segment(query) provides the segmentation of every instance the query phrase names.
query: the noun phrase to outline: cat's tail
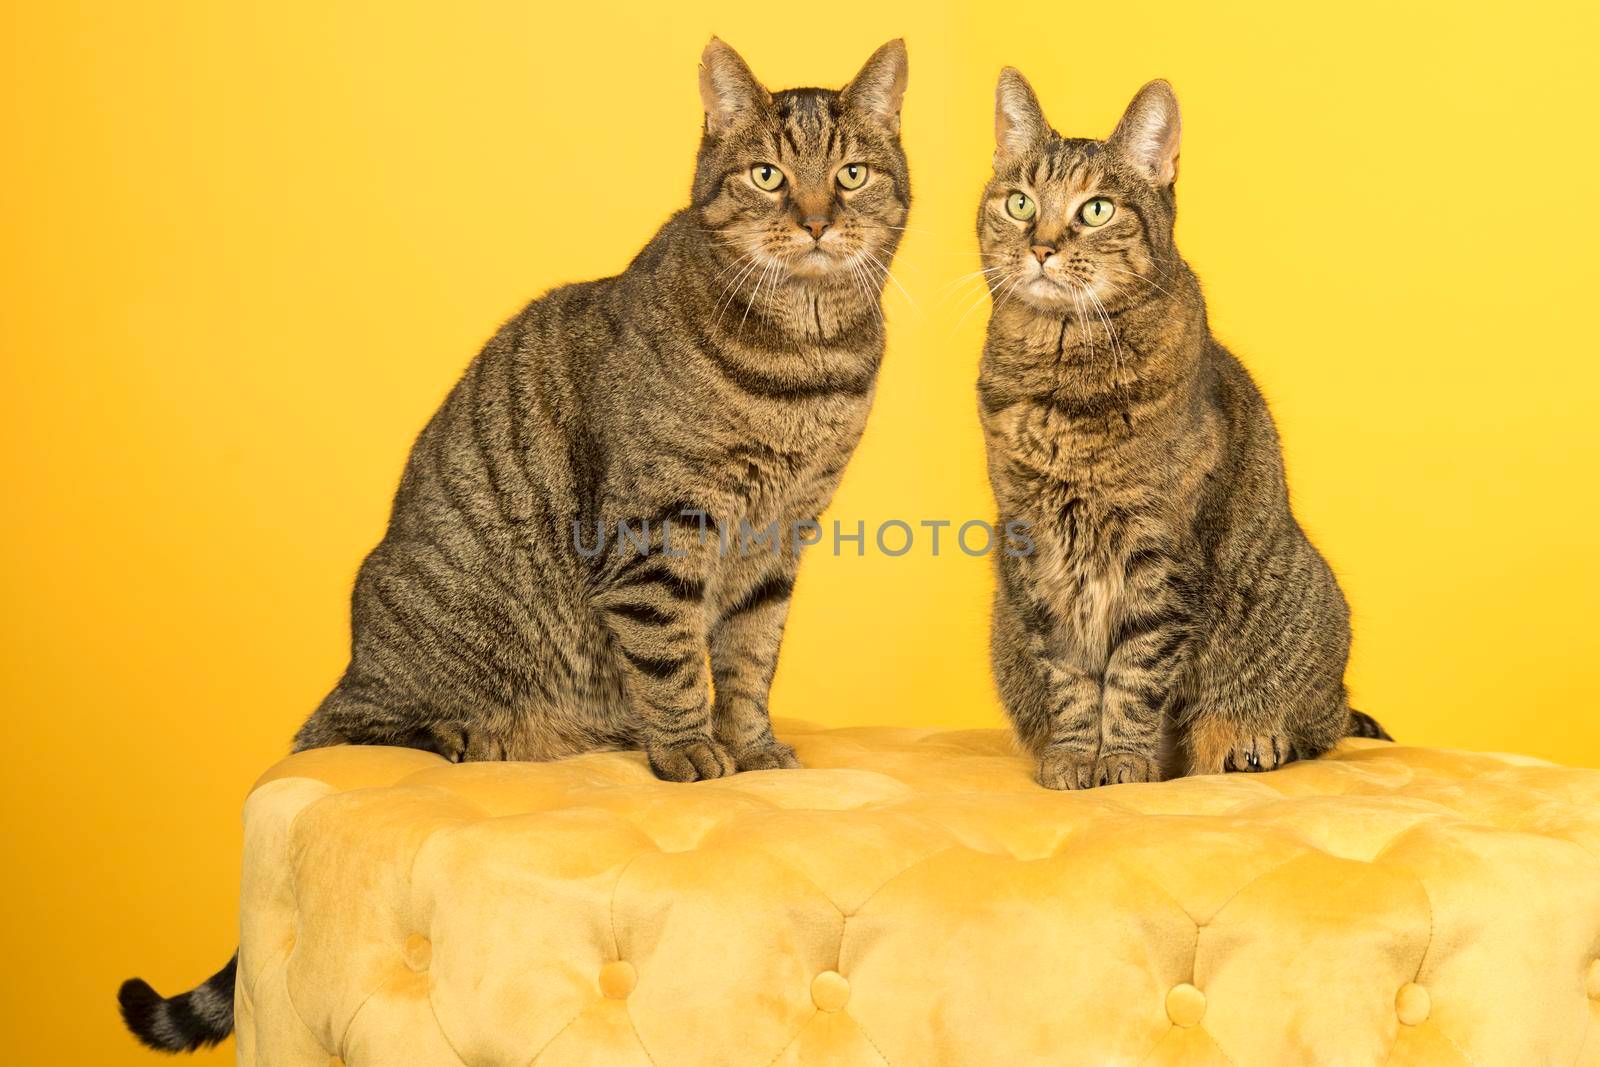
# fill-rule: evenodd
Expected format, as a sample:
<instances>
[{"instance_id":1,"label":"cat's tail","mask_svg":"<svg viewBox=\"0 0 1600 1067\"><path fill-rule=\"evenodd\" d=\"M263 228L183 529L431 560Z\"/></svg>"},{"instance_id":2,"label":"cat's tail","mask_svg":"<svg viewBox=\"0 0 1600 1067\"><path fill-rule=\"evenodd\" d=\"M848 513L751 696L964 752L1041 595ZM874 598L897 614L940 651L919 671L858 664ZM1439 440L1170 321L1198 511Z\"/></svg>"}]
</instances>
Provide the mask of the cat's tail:
<instances>
[{"instance_id":1,"label":"cat's tail","mask_svg":"<svg viewBox=\"0 0 1600 1067\"><path fill-rule=\"evenodd\" d=\"M1350 723L1346 736L1351 736L1392 741L1394 740L1373 717L1363 712L1350 709Z\"/></svg>"},{"instance_id":2,"label":"cat's tail","mask_svg":"<svg viewBox=\"0 0 1600 1067\"><path fill-rule=\"evenodd\" d=\"M224 968L194 990L169 998L162 998L144 979L132 978L122 984L118 996L122 1017L128 1029L144 1044L159 1051L184 1052L219 1043L232 1033L234 1025L233 1007L237 960L237 952Z\"/></svg>"}]
</instances>

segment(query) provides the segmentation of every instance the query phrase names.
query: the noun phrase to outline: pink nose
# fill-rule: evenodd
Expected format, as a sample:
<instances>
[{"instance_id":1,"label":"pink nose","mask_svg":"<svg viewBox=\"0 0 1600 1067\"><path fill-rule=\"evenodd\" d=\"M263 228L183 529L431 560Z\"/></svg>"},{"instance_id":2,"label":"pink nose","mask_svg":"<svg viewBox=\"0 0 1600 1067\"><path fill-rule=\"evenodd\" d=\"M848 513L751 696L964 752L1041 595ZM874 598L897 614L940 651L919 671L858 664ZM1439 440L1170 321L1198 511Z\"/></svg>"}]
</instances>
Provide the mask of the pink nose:
<instances>
[{"instance_id":1,"label":"pink nose","mask_svg":"<svg viewBox=\"0 0 1600 1067\"><path fill-rule=\"evenodd\" d=\"M802 226L811 233L814 239L819 239L832 223L829 219L818 217L808 217L802 222Z\"/></svg>"},{"instance_id":2,"label":"pink nose","mask_svg":"<svg viewBox=\"0 0 1600 1067\"><path fill-rule=\"evenodd\" d=\"M1033 245L1031 250L1039 263L1043 264L1056 250L1053 246L1045 245Z\"/></svg>"}]
</instances>

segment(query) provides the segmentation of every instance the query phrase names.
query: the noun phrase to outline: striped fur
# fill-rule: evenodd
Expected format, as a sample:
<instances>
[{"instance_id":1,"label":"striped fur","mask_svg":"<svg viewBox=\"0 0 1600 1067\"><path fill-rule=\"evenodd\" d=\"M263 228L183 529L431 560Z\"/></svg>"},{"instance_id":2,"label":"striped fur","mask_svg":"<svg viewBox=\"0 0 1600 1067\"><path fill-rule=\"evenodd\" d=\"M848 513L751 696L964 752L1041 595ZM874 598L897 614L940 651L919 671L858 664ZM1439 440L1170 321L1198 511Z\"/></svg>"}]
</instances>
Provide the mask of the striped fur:
<instances>
[{"instance_id":1,"label":"striped fur","mask_svg":"<svg viewBox=\"0 0 1600 1067\"><path fill-rule=\"evenodd\" d=\"M906 57L900 41L883 46L845 90L764 91L734 51L714 39L701 60L706 122L689 206L671 219L619 277L561 288L529 304L491 340L420 436L402 479L387 534L361 567L354 594L352 659L343 678L296 736L296 749L344 743L402 744L428 748L458 760L553 758L605 747L643 747L656 774L676 782L716 777L741 769L798 765L769 729L767 700L798 560L794 551L722 552L719 531L811 520L826 506L864 426L883 349L881 286L909 206L909 186L897 128ZM575 550L575 530L590 538L625 524L636 539L591 557ZM844 191L836 175L848 163L866 163L871 176L861 188ZM781 167L784 186L765 192L750 177L753 164ZM827 222L820 241L800 225L808 219Z\"/></svg>"},{"instance_id":2,"label":"striped fur","mask_svg":"<svg viewBox=\"0 0 1600 1067\"><path fill-rule=\"evenodd\" d=\"M1027 522L1037 549L1030 557L1000 556L992 635L993 662L1000 694L1022 742L1039 759L1039 781L1054 789L1156 779L1167 774L1266 769L1321 753L1346 734L1386 736L1370 717L1349 710L1343 679L1350 641L1348 609L1332 572L1290 511L1279 443L1270 413L1243 366L1210 335L1199 285L1173 244L1179 121L1176 102L1164 81L1145 87L1106 141L1064 139L1050 128L1026 79L1007 69L997 93L995 170L979 208L978 233L993 304L978 386L991 480L1002 522ZM1109 222L1090 227L1080 212L1098 196L1116 205ZM1005 204L1018 191L1037 205L1032 218L1017 220Z\"/></svg>"},{"instance_id":3,"label":"striped fur","mask_svg":"<svg viewBox=\"0 0 1600 1067\"><path fill-rule=\"evenodd\" d=\"M660 778L688 782L745 770L799 766L791 749L773 737L767 704L799 558L792 537L746 552L727 533L814 520L829 502L865 424L884 347L881 292L909 208L909 180L897 130L907 62L901 41L882 46L845 89L766 92L731 48L714 39L702 55L701 86L707 114L689 205L667 222L620 276L560 288L530 303L489 341L418 438L403 474L385 536L362 564L353 592L351 660L340 681L294 737L295 750L341 744L391 744L427 748L455 760L544 760L602 748L641 747ZM234 963L195 992L163 1001L141 980L127 982L120 997L129 1027L152 1048L191 1049L229 1033ZM579 550L622 524L636 537L596 555ZM750 177L759 162L785 171L782 188L763 192ZM865 184L844 190L837 173L848 163L868 166Z\"/></svg>"},{"instance_id":4,"label":"striped fur","mask_svg":"<svg viewBox=\"0 0 1600 1067\"><path fill-rule=\"evenodd\" d=\"M237 955L220 971L194 990L169 998L162 998L143 979L129 979L119 989L119 1005L126 1026L141 1042L153 1049L172 1052L191 1051L219 1043L233 1030L233 1001Z\"/></svg>"}]
</instances>

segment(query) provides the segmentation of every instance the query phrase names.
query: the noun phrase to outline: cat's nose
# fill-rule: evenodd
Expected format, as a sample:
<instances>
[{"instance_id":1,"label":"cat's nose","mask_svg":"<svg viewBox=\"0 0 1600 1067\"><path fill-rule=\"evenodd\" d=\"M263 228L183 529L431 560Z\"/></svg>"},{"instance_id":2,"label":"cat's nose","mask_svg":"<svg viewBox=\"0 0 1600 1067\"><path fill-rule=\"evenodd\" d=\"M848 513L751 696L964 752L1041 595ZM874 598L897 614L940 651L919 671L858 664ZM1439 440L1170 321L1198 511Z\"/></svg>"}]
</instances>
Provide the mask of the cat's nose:
<instances>
[{"instance_id":1,"label":"cat's nose","mask_svg":"<svg viewBox=\"0 0 1600 1067\"><path fill-rule=\"evenodd\" d=\"M1040 244L1032 245L1032 252L1039 263L1042 264L1057 251L1053 246Z\"/></svg>"},{"instance_id":2,"label":"cat's nose","mask_svg":"<svg viewBox=\"0 0 1600 1067\"><path fill-rule=\"evenodd\" d=\"M822 217L812 216L806 218L802 223L803 228L810 232L814 239L819 239L831 224L831 220Z\"/></svg>"}]
</instances>

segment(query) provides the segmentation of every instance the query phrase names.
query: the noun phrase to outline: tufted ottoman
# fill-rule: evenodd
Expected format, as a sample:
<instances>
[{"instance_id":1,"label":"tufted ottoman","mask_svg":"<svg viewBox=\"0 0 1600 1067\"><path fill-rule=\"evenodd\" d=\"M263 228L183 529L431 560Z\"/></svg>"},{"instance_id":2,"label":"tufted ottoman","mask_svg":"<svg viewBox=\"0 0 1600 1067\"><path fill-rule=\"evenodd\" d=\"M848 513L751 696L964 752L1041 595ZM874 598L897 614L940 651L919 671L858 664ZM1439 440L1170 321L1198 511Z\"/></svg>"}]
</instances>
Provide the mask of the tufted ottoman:
<instances>
[{"instance_id":1,"label":"tufted ottoman","mask_svg":"<svg viewBox=\"0 0 1600 1067\"><path fill-rule=\"evenodd\" d=\"M1329 758L1276 771L1053 794L1034 785L1004 732L821 728L780 722L808 769L749 773L693 786L655 782L639 754L597 754L554 764L448 764L429 754L387 747L303 752L268 771L247 800L238 1017L239 1062L274 1067L449 1065L730 1065L1143 1064L1600 1064L1600 773L1521 759L1351 741Z\"/></svg>"}]
</instances>

